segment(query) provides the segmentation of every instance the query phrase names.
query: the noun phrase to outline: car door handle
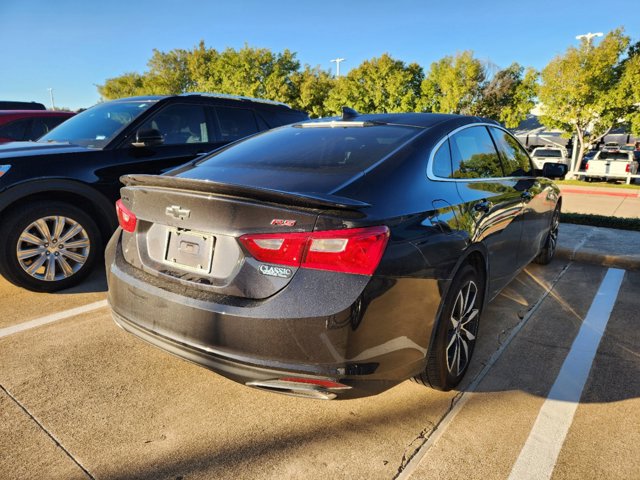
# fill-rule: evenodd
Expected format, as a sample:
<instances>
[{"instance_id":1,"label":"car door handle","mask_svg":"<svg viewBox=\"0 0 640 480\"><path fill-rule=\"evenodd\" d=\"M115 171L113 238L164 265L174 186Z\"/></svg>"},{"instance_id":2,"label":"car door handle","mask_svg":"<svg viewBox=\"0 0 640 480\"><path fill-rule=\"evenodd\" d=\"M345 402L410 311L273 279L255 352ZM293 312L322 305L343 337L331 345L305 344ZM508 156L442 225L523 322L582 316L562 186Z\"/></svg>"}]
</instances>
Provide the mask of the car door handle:
<instances>
[{"instance_id":1,"label":"car door handle","mask_svg":"<svg viewBox=\"0 0 640 480\"><path fill-rule=\"evenodd\" d=\"M532 193L528 191L524 191L523 193L522 191L521 198L524 200L530 200L533 198L533 194Z\"/></svg>"},{"instance_id":2,"label":"car door handle","mask_svg":"<svg viewBox=\"0 0 640 480\"><path fill-rule=\"evenodd\" d=\"M476 212L489 212L492 206L493 206L491 202L487 200L483 200L473 205L473 210Z\"/></svg>"}]
</instances>

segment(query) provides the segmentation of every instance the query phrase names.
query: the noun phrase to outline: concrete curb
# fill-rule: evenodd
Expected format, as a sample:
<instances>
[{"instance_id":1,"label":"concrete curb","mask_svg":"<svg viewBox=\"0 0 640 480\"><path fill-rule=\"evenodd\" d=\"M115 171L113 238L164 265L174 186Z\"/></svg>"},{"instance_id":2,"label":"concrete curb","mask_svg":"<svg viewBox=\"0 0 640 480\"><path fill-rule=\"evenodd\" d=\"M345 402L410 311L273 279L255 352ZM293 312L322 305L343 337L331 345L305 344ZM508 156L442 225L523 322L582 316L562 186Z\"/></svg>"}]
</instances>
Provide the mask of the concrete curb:
<instances>
[{"instance_id":1,"label":"concrete curb","mask_svg":"<svg viewBox=\"0 0 640 480\"><path fill-rule=\"evenodd\" d=\"M576 251L568 248L558 246L556 250L556 257L573 261L603 266L619 268L627 270L640 270L640 256L634 255L618 255L604 254L598 251L588 249Z\"/></svg>"}]
</instances>

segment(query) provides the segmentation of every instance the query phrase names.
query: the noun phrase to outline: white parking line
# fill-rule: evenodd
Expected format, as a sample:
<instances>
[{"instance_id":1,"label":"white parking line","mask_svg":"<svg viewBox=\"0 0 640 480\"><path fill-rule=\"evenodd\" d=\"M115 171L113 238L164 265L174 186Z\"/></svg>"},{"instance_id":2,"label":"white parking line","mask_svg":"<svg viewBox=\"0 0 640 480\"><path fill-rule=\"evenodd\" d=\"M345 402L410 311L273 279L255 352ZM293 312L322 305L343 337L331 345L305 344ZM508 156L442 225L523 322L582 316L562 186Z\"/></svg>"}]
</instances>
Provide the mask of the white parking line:
<instances>
[{"instance_id":1,"label":"white parking line","mask_svg":"<svg viewBox=\"0 0 640 480\"><path fill-rule=\"evenodd\" d=\"M106 300L102 300L79 307L52 314L30 321L0 329L0 338L6 337L26 330L75 316L82 314L105 307L108 305Z\"/></svg>"},{"instance_id":2,"label":"white parking line","mask_svg":"<svg viewBox=\"0 0 640 480\"><path fill-rule=\"evenodd\" d=\"M512 329L510 333L503 341L487 362L484 367L467 388L455 397L452 402L452 407L436 426L434 430L422 446L421 445L409 461L393 480L408 480L431 448L442 436L458 414L464 407L469 400L476 394L476 390L481 382L499 359L513 340L550 294L569 268L569 263L554 279L541 296L522 319Z\"/></svg>"},{"instance_id":3,"label":"white parking line","mask_svg":"<svg viewBox=\"0 0 640 480\"><path fill-rule=\"evenodd\" d=\"M551 478L559 454L571 425L601 339L618 295L624 274L624 270L610 268L606 274L556 379L541 409L528 438L509 476L509 480L545 480Z\"/></svg>"}]
</instances>

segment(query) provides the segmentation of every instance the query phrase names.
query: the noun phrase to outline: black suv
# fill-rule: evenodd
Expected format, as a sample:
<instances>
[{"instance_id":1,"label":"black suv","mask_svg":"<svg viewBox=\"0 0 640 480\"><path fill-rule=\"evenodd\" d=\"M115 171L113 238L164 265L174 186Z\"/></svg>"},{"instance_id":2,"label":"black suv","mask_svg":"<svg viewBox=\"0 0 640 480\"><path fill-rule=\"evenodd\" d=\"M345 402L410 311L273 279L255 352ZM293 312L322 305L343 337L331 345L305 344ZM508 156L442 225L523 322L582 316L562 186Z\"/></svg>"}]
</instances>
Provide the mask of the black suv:
<instances>
[{"instance_id":1,"label":"black suv","mask_svg":"<svg viewBox=\"0 0 640 480\"><path fill-rule=\"evenodd\" d=\"M119 196L120 175L138 173L159 174L190 161L203 154L239 139L267 129L308 119L306 113L292 109L284 104L251 98L212 94L186 94L173 96L134 97L99 104L77 115L53 130L36 142L16 142L0 146L0 273L12 283L36 291L54 291L72 286L86 276L103 250L103 245L117 226L114 203Z\"/></svg>"}]
</instances>

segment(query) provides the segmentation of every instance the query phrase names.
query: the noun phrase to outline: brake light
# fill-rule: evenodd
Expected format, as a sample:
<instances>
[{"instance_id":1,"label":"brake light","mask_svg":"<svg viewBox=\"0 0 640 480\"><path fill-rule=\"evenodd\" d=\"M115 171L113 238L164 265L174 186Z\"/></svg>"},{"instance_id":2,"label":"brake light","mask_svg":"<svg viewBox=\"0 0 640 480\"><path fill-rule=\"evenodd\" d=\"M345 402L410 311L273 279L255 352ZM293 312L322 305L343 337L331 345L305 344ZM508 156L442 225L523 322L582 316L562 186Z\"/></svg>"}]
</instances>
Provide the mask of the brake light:
<instances>
[{"instance_id":1,"label":"brake light","mask_svg":"<svg viewBox=\"0 0 640 480\"><path fill-rule=\"evenodd\" d=\"M585 166L585 171L588 171L589 167L589 162L587 162Z\"/></svg>"},{"instance_id":2,"label":"brake light","mask_svg":"<svg viewBox=\"0 0 640 480\"><path fill-rule=\"evenodd\" d=\"M626 164L625 172L628 173L630 172L630 164L628 164L630 163Z\"/></svg>"},{"instance_id":3,"label":"brake light","mask_svg":"<svg viewBox=\"0 0 640 480\"><path fill-rule=\"evenodd\" d=\"M121 200L117 200L116 205L116 210L119 223L123 230L131 233L135 231L137 220L136 216L130 210L126 208Z\"/></svg>"},{"instance_id":4,"label":"brake light","mask_svg":"<svg viewBox=\"0 0 640 480\"><path fill-rule=\"evenodd\" d=\"M306 268L366 275L372 275L382 258L389 236L389 229L385 226L301 233L252 234L244 235L239 239L253 257L262 262Z\"/></svg>"}]
</instances>

